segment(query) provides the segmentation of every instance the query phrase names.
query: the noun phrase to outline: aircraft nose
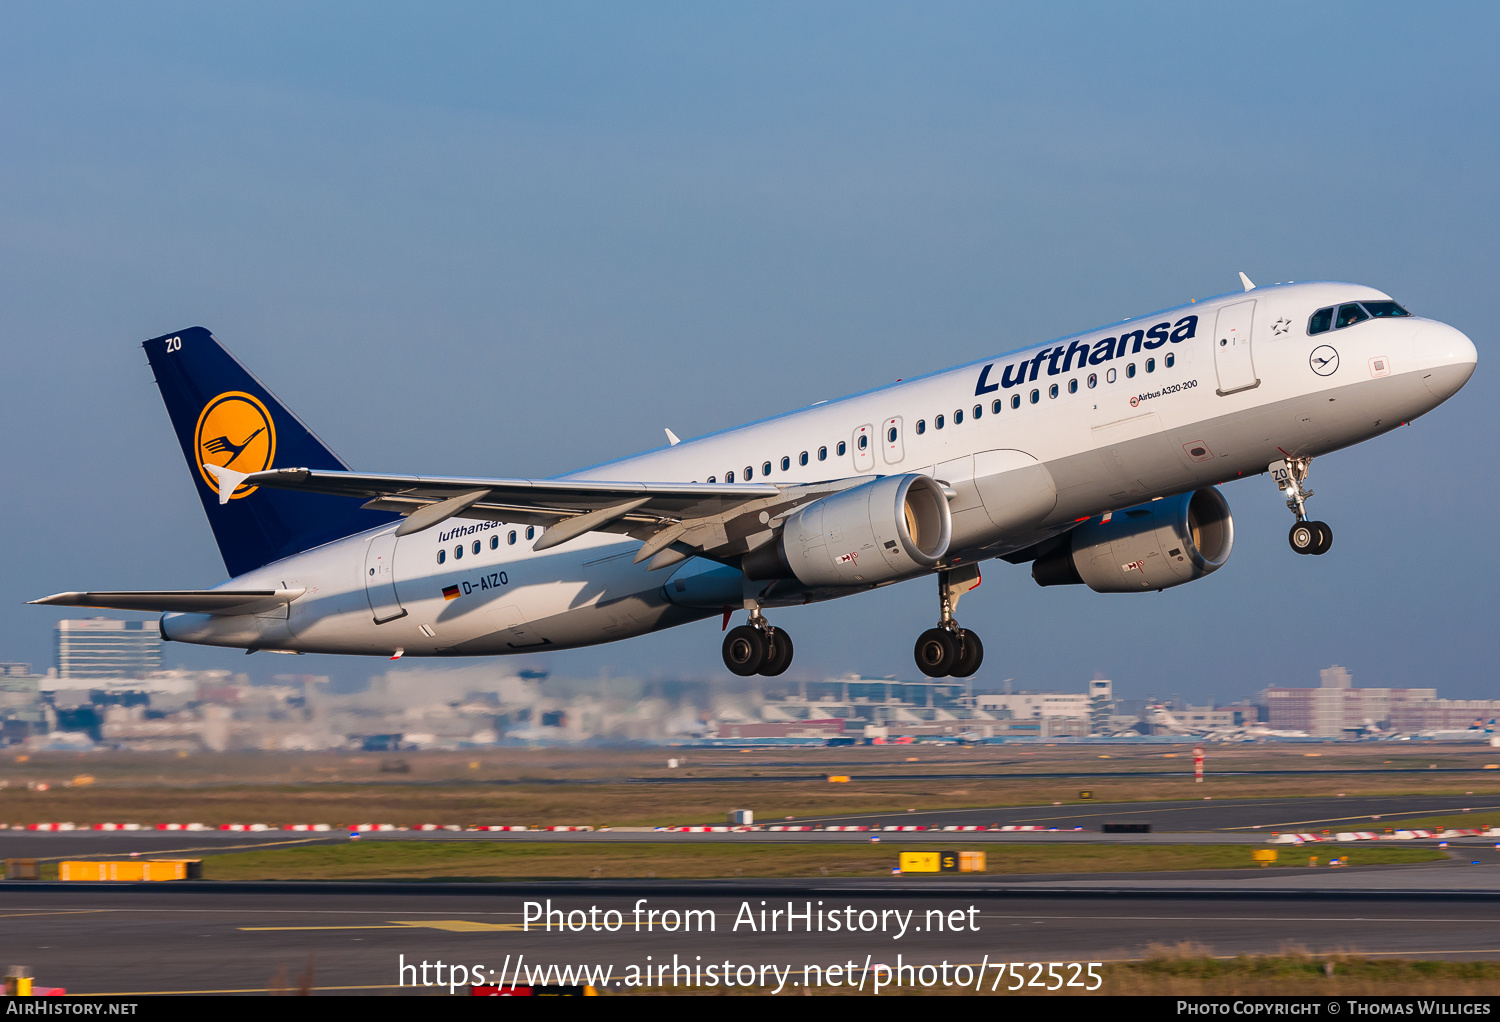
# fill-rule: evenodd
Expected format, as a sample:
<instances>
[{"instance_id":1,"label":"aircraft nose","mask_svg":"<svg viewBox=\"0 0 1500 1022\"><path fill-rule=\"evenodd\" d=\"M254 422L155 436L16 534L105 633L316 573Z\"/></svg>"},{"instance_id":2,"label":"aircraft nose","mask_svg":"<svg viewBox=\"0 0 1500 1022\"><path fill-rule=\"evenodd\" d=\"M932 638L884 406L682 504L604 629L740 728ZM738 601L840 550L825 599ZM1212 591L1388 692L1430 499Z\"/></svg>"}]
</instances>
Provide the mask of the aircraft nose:
<instances>
[{"instance_id":1,"label":"aircraft nose","mask_svg":"<svg viewBox=\"0 0 1500 1022\"><path fill-rule=\"evenodd\" d=\"M1462 332L1446 324L1433 322L1425 325L1413 339L1414 355L1427 366L1423 383L1440 402L1448 399L1466 384L1476 368L1478 351L1472 340Z\"/></svg>"}]
</instances>

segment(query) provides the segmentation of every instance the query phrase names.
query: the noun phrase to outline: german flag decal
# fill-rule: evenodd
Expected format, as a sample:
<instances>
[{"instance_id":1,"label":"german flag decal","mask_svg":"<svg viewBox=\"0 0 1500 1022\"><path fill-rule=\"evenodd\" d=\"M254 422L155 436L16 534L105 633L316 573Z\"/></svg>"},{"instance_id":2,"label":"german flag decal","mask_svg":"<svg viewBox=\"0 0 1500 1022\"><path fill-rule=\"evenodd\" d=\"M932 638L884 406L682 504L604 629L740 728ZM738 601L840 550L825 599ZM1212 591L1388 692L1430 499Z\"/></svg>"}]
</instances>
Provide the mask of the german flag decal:
<instances>
[{"instance_id":1,"label":"german flag decal","mask_svg":"<svg viewBox=\"0 0 1500 1022\"><path fill-rule=\"evenodd\" d=\"M443 588L442 593L445 600L450 601L457 598L462 594L459 585L453 585Z\"/></svg>"}]
</instances>

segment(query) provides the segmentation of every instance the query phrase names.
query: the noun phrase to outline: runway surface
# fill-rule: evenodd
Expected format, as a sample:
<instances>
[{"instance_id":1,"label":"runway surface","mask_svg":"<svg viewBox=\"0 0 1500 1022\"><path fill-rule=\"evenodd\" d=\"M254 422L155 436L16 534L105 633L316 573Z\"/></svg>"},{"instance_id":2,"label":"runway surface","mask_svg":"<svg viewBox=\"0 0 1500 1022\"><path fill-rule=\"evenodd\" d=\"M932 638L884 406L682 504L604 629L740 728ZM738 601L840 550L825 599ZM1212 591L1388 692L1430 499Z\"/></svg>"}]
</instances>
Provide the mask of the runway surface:
<instances>
[{"instance_id":1,"label":"runway surface","mask_svg":"<svg viewBox=\"0 0 1500 1022\"><path fill-rule=\"evenodd\" d=\"M1500 823L1500 798L1493 795L1407 796L1289 799L1207 799L1136 803L1079 803L1055 807L1011 807L829 816L758 822L764 825L853 826L976 826L1029 825L1062 828L1055 832L902 833L899 840L920 843L1018 842L1239 844L1264 842L1272 831L1382 830L1412 817L1472 813L1475 823ZM286 831L244 832L79 831L43 832L0 830L0 857L38 858L91 857L136 853L208 855L259 847L345 842L349 839L343 830L322 834ZM361 840L566 842L699 842L830 843L867 842L874 832L799 831L704 834L672 833L638 829L601 832L386 832L365 834ZM1151 823L1151 834L1104 835L1099 828L1110 822Z\"/></svg>"},{"instance_id":2,"label":"runway surface","mask_svg":"<svg viewBox=\"0 0 1500 1022\"><path fill-rule=\"evenodd\" d=\"M1398 957L1495 958L1500 946L1493 918L1500 901L1500 864L1469 866L1457 862L1428 866L1239 874L953 880L934 878L932 883L852 881L671 882L504 884L263 884L175 886L0 886L0 954L10 963L30 965L41 984L66 986L71 993L249 992L298 985L304 973L314 991L435 993L435 972L421 963L462 963L465 975L514 979L517 966L611 966L613 983L632 965L750 966L758 985L764 965L786 970L785 989L804 981L803 966L839 966L839 983L878 964L992 964L987 979L1011 984L992 970L997 962L1106 962L1147 956L1152 945L1195 942L1220 955L1276 953L1295 943L1314 953L1349 952ZM550 898L553 930L524 929L528 901L538 922L545 920ZM813 912L813 932L798 918L787 933L787 903L795 913ZM701 913L687 932L682 915L690 909ZM580 930L557 930L570 919Z\"/></svg>"}]
</instances>

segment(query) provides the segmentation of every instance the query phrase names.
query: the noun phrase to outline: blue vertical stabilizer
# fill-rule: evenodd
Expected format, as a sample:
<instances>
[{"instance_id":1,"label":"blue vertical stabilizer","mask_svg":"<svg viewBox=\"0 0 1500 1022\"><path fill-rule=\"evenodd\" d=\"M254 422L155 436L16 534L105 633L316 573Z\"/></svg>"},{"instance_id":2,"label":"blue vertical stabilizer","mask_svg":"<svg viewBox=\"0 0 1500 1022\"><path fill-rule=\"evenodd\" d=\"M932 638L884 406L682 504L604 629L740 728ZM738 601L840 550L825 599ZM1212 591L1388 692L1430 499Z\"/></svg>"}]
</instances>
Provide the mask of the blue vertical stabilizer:
<instances>
[{"instance_id":1,"label":"blue vertical stabilizer","mask_svg":"<svg viewBox=\"0 0 1500 1022\"><path fill-rule=\"evenodd\" d=\"M204 328L194 327L146 341L143 345L229 574L233 577L304 550L393 521L400 516L362 509L359 499L241 486L227 503L221 504L216 479L202 467L208 463L247 473L278 466L347 471L347 466Z\"/></svg>"}]
</instances>

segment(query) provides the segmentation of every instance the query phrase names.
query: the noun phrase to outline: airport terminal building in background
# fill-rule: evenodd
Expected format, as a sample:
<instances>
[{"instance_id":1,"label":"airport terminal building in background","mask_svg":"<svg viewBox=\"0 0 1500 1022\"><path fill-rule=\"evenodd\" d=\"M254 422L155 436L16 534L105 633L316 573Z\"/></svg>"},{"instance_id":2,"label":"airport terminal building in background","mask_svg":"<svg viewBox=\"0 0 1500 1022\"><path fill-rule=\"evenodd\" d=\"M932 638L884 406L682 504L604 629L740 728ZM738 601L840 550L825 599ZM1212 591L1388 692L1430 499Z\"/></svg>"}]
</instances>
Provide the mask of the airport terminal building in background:
<instances>
[{"instance_id":1,"label":"airport terminal building in background","mask_svg":"<svg viewBox=\"0 0 1500 1022\"><path fill-rule=\"evenodd\" d=\"M1485 721L1500 715L1500 700L1462 700L1438 699L1435 688L1354 688L1349 670L1336 665L1320 671L1320 688L1267 688L1259 700L1266 708L1270 728L1306 731L1310 736L1336 738L1371 723L1393 731L1414 732L1438 729L1466 729L1478 719Z\"/></svg>"},{"instance_id":2,"label":"airport terminal building in background","mask_svg":"<svg viewBox=\"0 0 1500 1022\"><path fill-rule=\"evenodd\" d=\"M85 619L65 619L57 622L54 631L55 653L57 676L64 679L112 678L138 677L161 669L161 636L155 621L129 621L100 617Z\"/></svg>"},{"instance_id":3,"label":"airport terminal building in background","mask_svg":"<svg viewBox=\"0 0 1500 1022\"><path fill-rule=\"evenodd\" d=\"M1013 689L1009 681L843 677L819 680L761 679L744 684L720 679L548 678L547 672L490 663L407 668L375 677L362 691L332 692L325 676L281 675L258 682L226 670L161 670L162 645L155 623L97 617L56 622L56 666L39 675L22 663L0 664L0 743L43 749L119 748L146 751L178 751L461 748L530 743L761 744L845 744L927 740L973 742L1230 735L1253 724L1330 740L1367 735L1370 724L1414 735L1441 729L1463 730L1500 715L1500 701L1438 699L1434 688L1354 688L1348 670L1335 666L1323 671L1318 688L1270 687L1251 704L1189 706L1180 699L1116 699L1111 681L1098 676L1071 692Z\"/></svg>"}]
</instances>

